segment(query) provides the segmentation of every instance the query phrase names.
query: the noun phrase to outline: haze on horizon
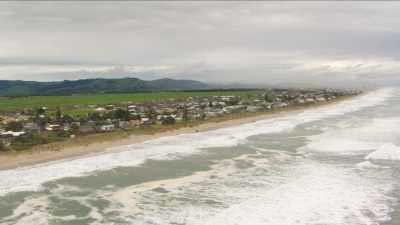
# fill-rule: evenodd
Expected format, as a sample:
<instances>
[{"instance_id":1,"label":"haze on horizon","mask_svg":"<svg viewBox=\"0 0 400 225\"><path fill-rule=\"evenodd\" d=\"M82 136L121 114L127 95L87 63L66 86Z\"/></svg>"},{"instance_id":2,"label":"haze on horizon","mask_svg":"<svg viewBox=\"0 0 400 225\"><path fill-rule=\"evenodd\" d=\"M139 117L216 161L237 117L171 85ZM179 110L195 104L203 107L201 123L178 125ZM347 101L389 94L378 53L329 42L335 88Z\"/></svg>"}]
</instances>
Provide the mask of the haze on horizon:
<instances>
[{"instance_id":1,"label":"haze on horizon","mask_svg":"<svg viewBox=\"0 0 400 225\"><path fill-rule=\"evenodd\" d=\"M400 83L398 73L400 69L400 3L395 2L187 2L86 2L0 2L0 80L35 80L40 81L91 78L97 77L114 78L130 76L148 79L167 77L179 79L192 79L215 83L239 83L265 85L279 84L337 86L370 86Z\"/></svg>"}]
</instances>

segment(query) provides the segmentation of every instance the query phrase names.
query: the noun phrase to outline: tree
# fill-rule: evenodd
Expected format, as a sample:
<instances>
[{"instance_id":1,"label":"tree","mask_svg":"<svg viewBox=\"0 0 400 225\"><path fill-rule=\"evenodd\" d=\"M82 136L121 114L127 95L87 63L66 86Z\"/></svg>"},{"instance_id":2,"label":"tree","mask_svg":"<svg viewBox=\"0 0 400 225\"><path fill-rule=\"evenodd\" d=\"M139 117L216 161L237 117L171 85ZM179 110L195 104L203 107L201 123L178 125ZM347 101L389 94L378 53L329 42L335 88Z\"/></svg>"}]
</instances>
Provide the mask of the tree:
<instances>
[{"instance_id":1,"label":"tree","mask_svg":"<svg viewBox=\"0 0 400 225\"><path fill-rule=\"evenodd\" d=\"M67 114L66 114L62 116L61 122L66 123L70 123L74 122L74 118L71 116Z\"/></svg>"},{"instance_id":2,"label":"tree","mask_svg":"<svg viewBox=\"0 0 400 225\"><path fill-rule=\"evenodd\" d=\"M48 121L48 120L45 116L45 112L46 112L44 107L38 107L40 108L36 108L35 113L35 118L34 120L38 126L40 131L42 131L44 130L46 125Z\"/></svg>"},{"instance_id":3,"label":"tree","mask_svg":"<svg viewBox=\"0 0 400 225\"><path fill-rule=\"evenodd\" d=\"M36 113L35 117L38 118L42 115L46 114L45 113L45 109L42 107L36 109L36 111L35 115Z\"/></svg>"},{"instance_id":4,"label":"tree","mask_svg":"<svg viewBox=\"0 0 400 225\"><path fill-rule=\"evenodd\" d=\"M183 109L182 116L182 120L186 122L190 119L189 118L188 113L189 113L186 104Z\"/></svg>"},{"instance_id":5,"label":"tree","mask_svg":"<svg viewBox=\"0 0 400 225\"><path fill-rule=\"evenodd\" d=\"M45 118L39 118L38 122L37 120L37 124L38 126L40 131L44 131L46 127L47 123L47 119Z\"/></svg>"},{"instance_id":6,"label":"tree","mask_svg":"<svg viewBox=\"0 0 400 225\"><path fill-rule=\"evenodd\" d=\"M125 121L129 120L129 111L119 108L118 109L114 111L114 115L113 115L115 119L117 119Z\"/></svg>"},{"instance_id":7,"label":"tree","mask_svg":"<svg viewBox=\"0 0 400 225\"><path fill-rule=\"evenodd\" d=\"M203 120L207 119L206 118L206 114L205 113L201 113L200 119Z\"/></svg>"},{"instance_id":8,"label":"tree","mask_svg":"<svg viewBox=\"0 0 400 225\"><path fill-rule=\"evenodd\" d=\"M99 114L101 113L95 112L91 113L90 113L88 117L89 117L90 120L95 121L100 121L102 120L102 116Z\"/></svg>"},{"instance_id":9,"label":"tree","mask_svg":"<svg viewBox=\"0 0 400 225\"><path fill-rule=\"evenodd\" d=\"M171 125L176 123L176 121L174 117L170 116L165 116L167 117L163 117L162 122L163 125Z\"/></svg>"},{"instance_id":10,"label":"tree","mask_svg":"<svg viewBox=\"0 0 400 225\"><path fill-rule=\"evenodd\" d=\"M0 151L4 151L8 150L8 149L5 144L1 141L0 142Z\"/></svg>"},{"instance_id":11,"label":"tree","mask_svg":"<svg viewBox=\"0 0 400 225\"><path fill-rule=\"evenodd\" d=\"M16 132L21 131L23 128L23 123L19 121L12 121L8 123L7 122L6 129L6 130Z\"/></svg>"},{"instance_id":12,"label":"tree","mask_svg":"<svg viewBox=\"0 0 400 225\"><path fill-rule=\"evenodd\" d=\"M264 100L267 102L274 102L275 98L274 94L270 93L266 93L268 92L264 93Z\"/></svg>"},{"instance_id":13,"label":"tree","mask_svg":"<svg viewBox=\"0 0 400 225\"><path fill-rule=\"evenodd\" d=\"M62 113L60 107L57 107L55 115L55 118L56 122L60 123L61 121L62 123Z\"/></svg>"},{"instance_id":14,"label":"tree","mask_svg":"<svg viewBox=\"0 0 400 225\"><path fill-rule=\"evenodd\" d=\"M157 115L157 114L153 107L150 107L148 112L147 113L147 117L148 115L149 119L154 121L155 119L156 121Z\"/></svg>"},{"instance_id":15,"label":"tree","mask_svg":"<svg viewBox=\"0 0 400 225\"><path fill-rule=\"evenodd\" d=\"M80 128L78 124L74 123L71 125L71 131L74 135L75 134L79 133Z\"/></svg>"}]
</instances>

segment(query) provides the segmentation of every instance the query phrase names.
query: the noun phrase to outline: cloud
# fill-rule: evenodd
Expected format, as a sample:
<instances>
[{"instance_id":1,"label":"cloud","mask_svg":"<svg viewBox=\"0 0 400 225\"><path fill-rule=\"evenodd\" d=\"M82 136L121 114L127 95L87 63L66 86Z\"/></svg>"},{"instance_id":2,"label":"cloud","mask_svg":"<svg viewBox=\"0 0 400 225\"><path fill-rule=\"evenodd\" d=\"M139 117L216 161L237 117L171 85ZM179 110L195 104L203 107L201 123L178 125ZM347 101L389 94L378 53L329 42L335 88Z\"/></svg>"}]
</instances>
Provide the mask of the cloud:
<instances>
[{"instance_id":1,"label":"cloud","mask_svg":"<svg viewBox=\"0 0 400 225\"><path fill-rule=\"evenodd\" d=\"M371 83L371 79L380 83L388 83L395 79L399 70L400 48L398 44L400 36L400 3L393 2L177 2L87 2L0 2L0 25L2 32L0 39L0 79L55 80L104 77L136 76L149 79L168 76L177 78L194 79L212 82L241 82L262 84L293 83L324 84Z\"/></svg>"}]
</instances>

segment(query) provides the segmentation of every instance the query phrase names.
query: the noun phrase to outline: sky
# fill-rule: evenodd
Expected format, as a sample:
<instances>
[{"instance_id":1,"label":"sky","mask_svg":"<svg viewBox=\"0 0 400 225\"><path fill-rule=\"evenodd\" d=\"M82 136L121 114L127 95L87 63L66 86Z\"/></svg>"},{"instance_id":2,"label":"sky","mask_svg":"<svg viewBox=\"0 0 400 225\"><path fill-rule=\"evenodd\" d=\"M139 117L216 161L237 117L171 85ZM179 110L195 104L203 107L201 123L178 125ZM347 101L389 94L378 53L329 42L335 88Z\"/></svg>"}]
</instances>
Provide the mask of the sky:
<instances>
[{"instance_id":1,"label":"sky","mask_svg":"<svg viewBox=\"0 0 400 225\"><path fill-rule=\"evenodd\" d=\"M180 79L191 79L214 83L231 83L257 85L314 85L331 86L356 85L360 86L383 85L400 83L400 2L357 1L333 2L318 1L304 2L293 1L277 2L214 1L141 2L133 1L111 2L64 2L46 2L0 2L0 79L15 80L56 81L67 79L137 77L148 80L166 77Z\"/></svg>"}]
</instances>

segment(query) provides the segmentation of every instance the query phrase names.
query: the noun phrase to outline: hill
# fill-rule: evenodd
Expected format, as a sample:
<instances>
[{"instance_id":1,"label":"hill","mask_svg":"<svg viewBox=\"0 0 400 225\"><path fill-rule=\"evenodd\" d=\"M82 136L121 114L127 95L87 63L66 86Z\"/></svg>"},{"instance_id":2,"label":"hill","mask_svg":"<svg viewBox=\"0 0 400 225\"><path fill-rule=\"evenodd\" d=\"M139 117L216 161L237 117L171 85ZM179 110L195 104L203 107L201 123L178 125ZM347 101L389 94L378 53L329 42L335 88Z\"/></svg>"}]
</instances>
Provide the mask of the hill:
<instances>
[{"instance_id":1,"label":"hill","mask_svg":"<svg viewBox=\"0 0 400 225\"><path fill-rule=\"evenodd\" d=\"M113 93L123 93L138 92L159 91L186 90L196 90L207 89L210 87L208 84L192 80L188 80L160 79L148 81L135 78L122 78L120 79L92 79L74 80L72 81L68 80L57 82L46 82L24 81L18 81L0 80L0 96L25 96L48 95L61 95L82 94Z\"/></svg>"}]
</instances>

